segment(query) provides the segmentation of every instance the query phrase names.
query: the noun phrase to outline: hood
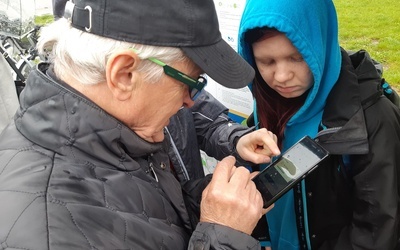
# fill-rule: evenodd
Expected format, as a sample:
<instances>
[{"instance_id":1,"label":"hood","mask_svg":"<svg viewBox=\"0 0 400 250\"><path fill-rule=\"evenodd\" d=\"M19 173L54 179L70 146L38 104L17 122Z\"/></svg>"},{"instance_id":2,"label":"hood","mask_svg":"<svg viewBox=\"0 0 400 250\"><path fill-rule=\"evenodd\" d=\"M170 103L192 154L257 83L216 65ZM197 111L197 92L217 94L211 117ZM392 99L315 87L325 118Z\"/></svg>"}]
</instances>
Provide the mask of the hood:
<instances>
[{"instance_id":1,"label":"hood","mask_svg":"<svg viewBox=\"0 0 400 250\"><path fill-rule=\"evenodd\" d=\"M332 0L248 0L245 7L240 24L239 35L238 51L251 65L255 66L252 53L251 44L246 44L244 38L247 31L257 28L265 27L274 28L285 34L301 54L308 65L314 77L314 83L303 106L298 111L288 122L285 134L284 148L288 147L296 141L306 134L314 137L318 130L318 125L321 120L323 110L327 97L338 78L341 66L341 58L340 47L338 41L338 27L336 11ZM248 86L251 88L252 83Z\"/></svg>"}]
</instances>

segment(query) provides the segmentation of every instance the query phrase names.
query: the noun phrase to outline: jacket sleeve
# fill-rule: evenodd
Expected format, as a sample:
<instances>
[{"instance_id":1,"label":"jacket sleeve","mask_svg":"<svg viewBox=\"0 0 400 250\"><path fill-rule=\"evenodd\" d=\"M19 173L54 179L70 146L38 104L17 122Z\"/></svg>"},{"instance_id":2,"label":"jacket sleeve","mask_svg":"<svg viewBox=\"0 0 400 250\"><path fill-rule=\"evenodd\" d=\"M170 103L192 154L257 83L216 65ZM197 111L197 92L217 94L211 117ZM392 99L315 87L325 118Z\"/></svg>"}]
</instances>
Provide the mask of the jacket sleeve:
<instances>
[{"instance_id":1,"label":"jacket sleeve","mask_svg":"<svg viewBox=\"0 0 400 250\"><path fill-rule=\"evenodd\" d=\"M392 105L387 98L381 98L379 102L365 110L365 118L368 125L369 154L363 155L352 155L350 159L354 184L353 195L353 217L351 225L343 230L336 243L334 249L353 249L364 249L385 250L394 249L399 238L400 186L400 111Z\"/></svg>"},{"instance_id":2,"label":"jacket sleeve","mask_svg":"<svg viewBox=\"0 0 400 250\"><path fill-rule=\"evenodd\" d=\"M221 249L239 249L237 250L245 249L252 250L250 249L258 250L260 249L260 245L258 241L249 235L244 233L222 225L201 222L197 225L196 229L192 235L190 240L188 249L193 250Z\"/></svg>"},{"instance_id":3,"label":"jacket sleeve","mask_svg":"<svg viewBox=\"0 0 400 250\"><path fill-rule=\"evenodd\" d=\"M210 93L203 91L202 95L199 96L195 104L191 109L194 119L198 142L201 150L207 153L207 155L211 156L219 160L229 155L234 155L241 164L248 163L240 159L235 150L236 142L241 136L254 130L254 128L249 128L233 121L228 115L228 109L211 95Z\"/></svg>"}]
</instances>

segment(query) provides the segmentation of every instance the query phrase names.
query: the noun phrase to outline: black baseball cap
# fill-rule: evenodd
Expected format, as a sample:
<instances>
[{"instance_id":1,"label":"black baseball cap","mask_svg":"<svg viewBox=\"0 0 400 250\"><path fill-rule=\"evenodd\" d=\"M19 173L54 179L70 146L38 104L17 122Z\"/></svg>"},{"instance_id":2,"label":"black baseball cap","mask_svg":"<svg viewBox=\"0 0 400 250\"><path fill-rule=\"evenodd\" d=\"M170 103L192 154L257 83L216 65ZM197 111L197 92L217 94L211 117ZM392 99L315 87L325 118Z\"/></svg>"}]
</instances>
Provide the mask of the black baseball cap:
<instances>
[{"instance_id":1,"label":"black baseball cap","mask_svg":"<svg viewBox=\"0 0 400 250\"><path fill-rule=\"evenodd\" d=\"M210 77L227 88L241 88L246 86L253 80L254 70L233 48L222 39L217 16L213 0L75 0L66 4L65 17L70 20L72 26L78 29L101 36L127 42L158 46L178 47Z\"/></svg>"}]
</instances>

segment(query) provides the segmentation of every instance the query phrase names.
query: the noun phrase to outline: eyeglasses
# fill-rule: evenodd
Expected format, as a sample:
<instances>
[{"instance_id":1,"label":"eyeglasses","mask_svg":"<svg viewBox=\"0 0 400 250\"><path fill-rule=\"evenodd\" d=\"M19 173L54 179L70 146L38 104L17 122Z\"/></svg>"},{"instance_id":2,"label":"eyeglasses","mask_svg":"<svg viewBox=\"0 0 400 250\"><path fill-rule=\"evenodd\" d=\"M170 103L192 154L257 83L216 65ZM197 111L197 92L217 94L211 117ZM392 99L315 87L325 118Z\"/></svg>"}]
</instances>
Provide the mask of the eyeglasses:
<instances>
[{"instance_id":1,"label":"eyeglasses","mask_svg":"<svg viewBox=\"0 0 400 250\"><path fill-rule=\"evenodd\" d=\"M199 95L207 83L207 79L203 76L199 76L197 80L196 80L180 71L155 58L147 58L147 60L148 60L162 67L163 67L164 73L169 76L189 86L189 93L192 100L195 100ZM131 48L135 53L139 52L135 49Z\"/></svg>"}]
</instances>

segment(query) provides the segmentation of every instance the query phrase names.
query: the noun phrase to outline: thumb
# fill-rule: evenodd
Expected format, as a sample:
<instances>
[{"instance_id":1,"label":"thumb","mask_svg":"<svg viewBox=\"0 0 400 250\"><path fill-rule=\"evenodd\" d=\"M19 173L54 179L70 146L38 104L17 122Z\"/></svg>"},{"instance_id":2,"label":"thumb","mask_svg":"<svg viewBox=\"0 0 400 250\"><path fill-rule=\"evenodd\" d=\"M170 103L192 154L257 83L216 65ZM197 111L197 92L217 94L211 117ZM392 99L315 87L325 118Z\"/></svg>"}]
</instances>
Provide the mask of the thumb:
<instances>
[{"instance_id":1,"label":"thumb","mask_svg":"<svg viewBox=\"0 0 400 250\"><path fill-rule=\"evenodd\" d=\"M234 165L236 161L236 159L232 156L228 156L221 160L216 166L214 170L212 178L210 182L203 191L202 198L206 197L209 191L209 189L212 189L223 190L223 186L228 183L232 175L232 173L236 167Z\"/></svg>"},{"instance_id":2,"label":"thumb","mask_svg":"<svg viewBox=\"0 0 400 250\"><path fill-rule=\"evenodd\" d=\"M231 175L232 177L232 172L235 167L234 165L236 161L236 159L232 156L228 156L223 159L216 165L211 182L220 183L225 183L229 182Z\"/></svg>"}]
</instances>

